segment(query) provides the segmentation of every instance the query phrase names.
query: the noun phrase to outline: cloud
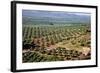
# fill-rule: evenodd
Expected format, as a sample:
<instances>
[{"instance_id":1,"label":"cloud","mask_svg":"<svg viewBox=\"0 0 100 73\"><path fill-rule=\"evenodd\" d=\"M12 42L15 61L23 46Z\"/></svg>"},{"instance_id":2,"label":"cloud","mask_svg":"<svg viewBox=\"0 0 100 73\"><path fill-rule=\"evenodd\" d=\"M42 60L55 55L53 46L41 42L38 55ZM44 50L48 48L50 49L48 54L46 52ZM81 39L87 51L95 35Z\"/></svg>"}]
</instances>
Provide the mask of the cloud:
<instances>
[{"instance_id":1,"label":"cloud","mask_svg":"<svg viewBox=\"0 0 100 73\"><path fill-rule=\"evenodd\" d=\"M80 12L68 12L68 14L72 14L82 16L80 15L85 16L90 16L91 14L90 13Z\"/></svg>"}]
</instances>

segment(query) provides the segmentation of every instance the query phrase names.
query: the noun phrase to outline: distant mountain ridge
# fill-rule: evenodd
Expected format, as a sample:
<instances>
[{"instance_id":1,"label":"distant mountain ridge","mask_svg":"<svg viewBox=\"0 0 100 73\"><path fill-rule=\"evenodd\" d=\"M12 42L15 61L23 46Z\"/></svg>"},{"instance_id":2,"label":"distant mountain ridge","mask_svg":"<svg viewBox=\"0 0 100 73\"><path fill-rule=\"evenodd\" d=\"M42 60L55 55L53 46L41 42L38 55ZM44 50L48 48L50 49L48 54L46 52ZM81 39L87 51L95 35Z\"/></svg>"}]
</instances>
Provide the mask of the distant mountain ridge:
<instances>
[{"instance_id":1,"label":"distant mountain ridge","mask_svg":"<svg viewBox=\"0 0 100 73\"><path fill-rule=\"evenodd\" d=\"M91 17L89 13L83 13L73 12L69 12L55 11L47 11L33 10L23 10L22 12L22 16L23 24L33 24L33 23L37 24L40 23L38 24L42 23L40 24L44 23L48 24L46 23L53 23L56 24L54 23L58 24L73 23L77 23L90 24L91 20L90 21Z\"/></svg>"}]
</instances>

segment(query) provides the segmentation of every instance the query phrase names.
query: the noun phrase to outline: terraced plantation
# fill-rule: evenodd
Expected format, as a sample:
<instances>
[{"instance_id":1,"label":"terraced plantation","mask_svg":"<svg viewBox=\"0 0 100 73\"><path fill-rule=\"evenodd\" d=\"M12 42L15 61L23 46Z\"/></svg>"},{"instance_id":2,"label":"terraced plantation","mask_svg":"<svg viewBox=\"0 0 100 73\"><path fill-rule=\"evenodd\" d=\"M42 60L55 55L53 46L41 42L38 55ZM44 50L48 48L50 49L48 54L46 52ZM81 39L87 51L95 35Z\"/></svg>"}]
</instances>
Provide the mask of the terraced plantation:
<instances>
[{"instance_id":1,"label":"terraced plantation","mask_svg":"<svg viewBox=\"0 0 100 73\"><path fill-rule=\"evenodd\" d=\"M32 62L44 62L57 61L61 61L78 60L86 60L91 59L91 29L89 25L87 24L77 24L79 25L75 24L65 25L65 24L63 25L59 24L61 25L56 24L58 25L51 23L53 24L45 25L23 25L23 32L22 34L23 40L22 44L23 43L22 59L23 63Z\"/></svg>"}]
</instances>

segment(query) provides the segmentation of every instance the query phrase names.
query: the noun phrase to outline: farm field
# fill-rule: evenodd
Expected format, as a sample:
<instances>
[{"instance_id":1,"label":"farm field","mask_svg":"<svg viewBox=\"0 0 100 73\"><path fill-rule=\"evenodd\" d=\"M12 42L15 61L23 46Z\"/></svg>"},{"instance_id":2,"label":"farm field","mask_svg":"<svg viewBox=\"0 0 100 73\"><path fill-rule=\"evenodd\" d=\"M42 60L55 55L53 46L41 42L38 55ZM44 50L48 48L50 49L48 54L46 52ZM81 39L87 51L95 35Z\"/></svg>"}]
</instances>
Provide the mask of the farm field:
<instances>
[{"instance_id":1,"label":"farm field","mask_svg":"<svg viewBox=\"0 0 100 73\"><path fill-rule=\"evenodd\" d=\"M22 44L23 42L22 56L23 58L22 59L23 63L32 62L46 62L57 61L61 61L78 60L86 60L91 59L91 29L89 25L87 24L79 24L81 25L73 24L68 25L58 24L52 24L54 23L47 25L23 25L23 29L22 36L23 41Z\"/></svg>"}]
</instances>

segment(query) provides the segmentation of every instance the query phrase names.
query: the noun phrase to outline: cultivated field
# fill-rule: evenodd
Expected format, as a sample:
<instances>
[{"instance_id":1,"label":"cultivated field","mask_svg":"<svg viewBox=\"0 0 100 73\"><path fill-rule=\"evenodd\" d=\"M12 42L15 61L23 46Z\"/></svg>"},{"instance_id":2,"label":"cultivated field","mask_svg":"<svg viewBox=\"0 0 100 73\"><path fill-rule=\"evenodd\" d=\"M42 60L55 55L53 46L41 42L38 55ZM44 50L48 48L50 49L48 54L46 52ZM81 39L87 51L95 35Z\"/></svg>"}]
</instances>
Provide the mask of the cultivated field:
<instances>
[{"instance_id":1,"label":"cultivated field","mask_svg":"<svg viewBox=\"0 0 100 73\"><path fill-rule=\"evenodd\" d=\"M41 62L59 61L78 60L87 60L91 58L91 29L89 25L85 24L75 25L76 24L66 25L61 25L63 24L57 25L51 24L49 25L23 25L23 31L22 36L23 40L22 44L23 42L23 49L22 54L23 60L21 60L25 63L30 62Z\"/></svg>"}]
</instances>

